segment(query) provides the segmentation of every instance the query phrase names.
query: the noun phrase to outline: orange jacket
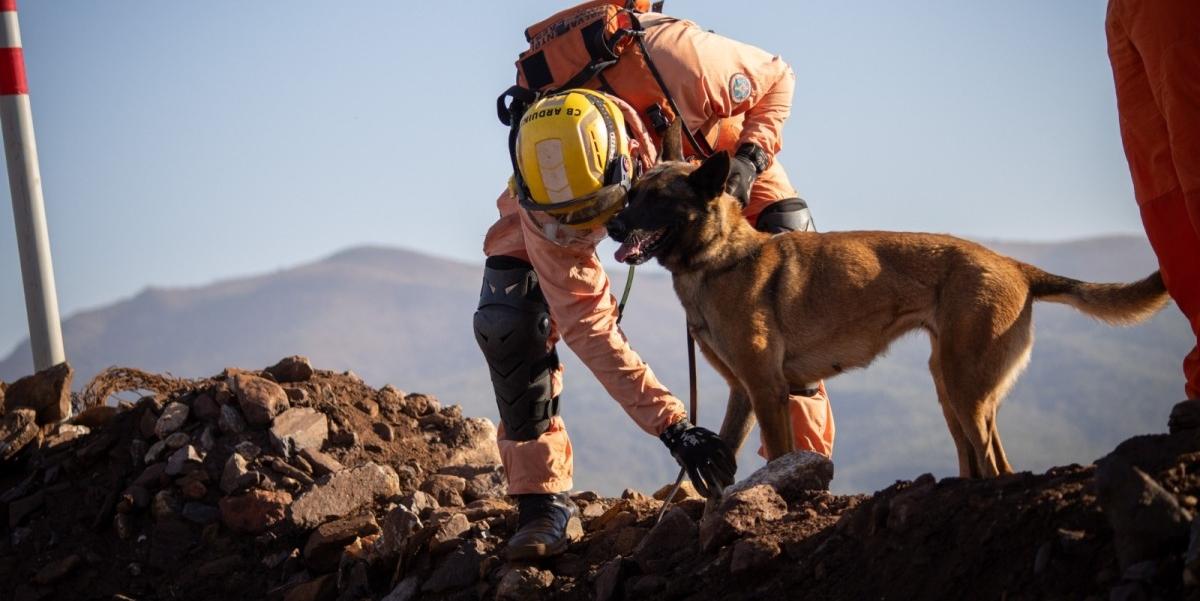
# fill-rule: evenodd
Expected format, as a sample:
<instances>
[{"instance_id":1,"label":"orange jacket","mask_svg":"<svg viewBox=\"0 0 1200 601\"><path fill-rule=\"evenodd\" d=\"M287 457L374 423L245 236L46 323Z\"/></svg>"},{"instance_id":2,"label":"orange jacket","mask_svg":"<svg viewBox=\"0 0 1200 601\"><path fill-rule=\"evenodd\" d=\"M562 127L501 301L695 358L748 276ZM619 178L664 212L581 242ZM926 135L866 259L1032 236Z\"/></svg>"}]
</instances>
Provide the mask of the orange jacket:
<instances>
[{"instance_id":1,"label":"orange jacket","mask_svg":"<svg viewBox=\"0 0 1200 601\"><path fill-rule=\"evenodd\" d=\"M645 43L651 59L659 70L690 130L704 132L714 150L734 150L743 143L752 142L772 156L781 151L783 126L790 113L794 90L795 76L789 65L780 58L753 46L705 31L693 22L649 12L639 20L646 31ZM611 82L615 89L621 89L619 79Z\"/></svg>"}]
</instances>

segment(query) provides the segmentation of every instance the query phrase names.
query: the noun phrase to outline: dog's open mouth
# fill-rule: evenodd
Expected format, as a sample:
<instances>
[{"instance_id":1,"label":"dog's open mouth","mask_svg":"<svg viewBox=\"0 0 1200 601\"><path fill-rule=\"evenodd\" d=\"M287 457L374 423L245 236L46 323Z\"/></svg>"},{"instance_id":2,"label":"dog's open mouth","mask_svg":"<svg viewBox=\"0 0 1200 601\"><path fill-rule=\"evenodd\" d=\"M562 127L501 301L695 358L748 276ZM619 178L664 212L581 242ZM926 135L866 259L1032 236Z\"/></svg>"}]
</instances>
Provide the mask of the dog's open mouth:
<instances>
[{"instance_id":1,"label":"dog's open mouth","mask_svg":"<svg viewBox=\"0 0 1200 601\"><path fill-rule=\"evenodd\" d=\"M615 253L614 258L620 262L632 265L639 265L653 257L656 251L660 248L667 237L668 229L664 227L654 231L636 230L630 233Z\"/></svg>"}]
</instances>

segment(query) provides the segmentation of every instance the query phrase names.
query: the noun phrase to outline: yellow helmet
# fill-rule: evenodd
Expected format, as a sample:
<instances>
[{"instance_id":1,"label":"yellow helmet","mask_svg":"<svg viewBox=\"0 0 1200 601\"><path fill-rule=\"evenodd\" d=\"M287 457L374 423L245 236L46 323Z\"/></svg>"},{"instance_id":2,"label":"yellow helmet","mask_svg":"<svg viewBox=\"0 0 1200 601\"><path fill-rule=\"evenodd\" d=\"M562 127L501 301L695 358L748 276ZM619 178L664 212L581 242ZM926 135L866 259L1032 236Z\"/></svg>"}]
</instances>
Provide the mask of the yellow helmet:
<instances>
[{"instance_id":1,"label":"yellow helmet","mask_svg":"<svg viewBox=\"0 0 1200 601\"><path fill-rule=\"evenodd\" d=\"M566 225L579 229L586 229L601 225L622 208L631 177L632 163L623 116L618 106L603 94L585 89L572 89L536 100L525 112L520 120L514 152L518 178L516 183L522 206L530 210L545 211Z\"/></svg>"}]
</instances>

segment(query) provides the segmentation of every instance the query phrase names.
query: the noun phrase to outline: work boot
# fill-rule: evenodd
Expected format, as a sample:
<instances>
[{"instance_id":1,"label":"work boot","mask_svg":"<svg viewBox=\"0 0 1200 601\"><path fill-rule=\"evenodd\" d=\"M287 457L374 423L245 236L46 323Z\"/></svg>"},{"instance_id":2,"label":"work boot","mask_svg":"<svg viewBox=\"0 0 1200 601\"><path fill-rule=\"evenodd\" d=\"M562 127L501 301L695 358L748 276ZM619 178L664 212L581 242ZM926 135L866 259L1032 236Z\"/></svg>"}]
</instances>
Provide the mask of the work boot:
<instances>
[{"instance_id":1,"label":"work boot","mask_svg":"<svg viewBox=\"0 0 1200 601\"><path fill-rule=\"evenodd\" d=\"M1200 399L1191 399L1176 404L1173 408L1170 414L1168 424L1169 432L1173 434L1179 432L1189 430L1200 429Z\"/></svg>"},{"instance_id":2,"label":"work boot","mask_svg":"<svg viewBox=\"0 0 1200 601\"><path fill-rule=\"evenodd\" d=\"M533 494L517 495L519 515L518 530L509 540L507 548L507 556L509 560L531 560L557 555L565 551L570 542L566 533L567 526L570 520L578 516L578 509L566 492L554 494Z\"/></svg>"}]
</instances>

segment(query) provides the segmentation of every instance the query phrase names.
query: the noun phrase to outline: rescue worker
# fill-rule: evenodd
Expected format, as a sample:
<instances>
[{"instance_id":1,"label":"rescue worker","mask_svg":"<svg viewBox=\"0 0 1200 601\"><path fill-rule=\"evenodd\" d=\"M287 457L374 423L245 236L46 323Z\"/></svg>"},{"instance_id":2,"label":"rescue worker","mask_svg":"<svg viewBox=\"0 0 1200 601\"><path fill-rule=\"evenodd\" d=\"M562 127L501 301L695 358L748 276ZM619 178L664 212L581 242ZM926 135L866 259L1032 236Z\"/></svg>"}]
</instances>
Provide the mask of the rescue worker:
<instances>
[{"instance_id":1,"label":"rescue worker","mask_svg":"<svg viewBox=\"0 0 1200 601\"><path fill-rule=\"evenodd\" d=\"M559 554L567 547L566 526L577 510L567 493L573 486L572 447L558 408L563 382L555 344L561 337L640 428L660 438L705 496L732 482L735 466L729 448L712 432L689 422L685 409L636 353L617 324L617 304L594 247L605 237L604 223L623 206L624 197L634 173L651 165L656 153L655 134L663 128L660 106L676 107L694 147L705 145L735 155L726 189L744 203L744 216L761 231L778 232L813 229L809 211L774 158L782 146L782 129L791 109L794 73L782 59L757 48L703 30L693 22L639 10L640 44L671 103L637 106L631 96L646 90L626 78L647 77L643 69L608 68L532 103L527 110L514 112L514 138L509 139L516 177L497 201L500 216L483 241L486 259L480 303L474 319L476 337L489 367L500 414L498 444L508 480L508 492L518 502L519 526L507 545L509 559L529 559ZM797 447L831 455L835 429L823 382L793 391L790 402ZM544 29L557 35L580 20L566 10ZM519 70L519 82L532 78L533 70ZM606 3L593 1L577 8L588 11ZM640 57L620 56L617 65Z\"/></svg>"},{"instance_id":2,"label":"rescue worker","mask_svg":"<svg viewBox=\"0 0 1200 601\"><path fill-rule=\"evenodd\" d=\"M1177 405L1170 416L1171 431L1200 427L1200 4L1194 0L1110 0L1106 22L1109 55L1114 75L1121 134L1132 177L1135 196L1149 241L1156 254L1167 290L1189 322L1198 342L1184 358L1185 392L1189 400Z\"/></svg>"}]
</instances>

